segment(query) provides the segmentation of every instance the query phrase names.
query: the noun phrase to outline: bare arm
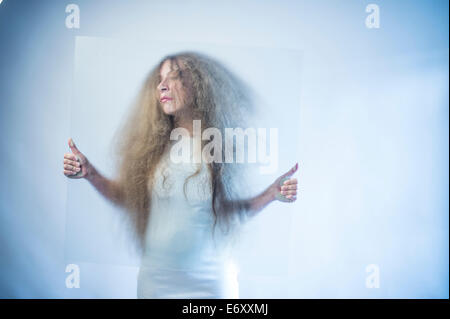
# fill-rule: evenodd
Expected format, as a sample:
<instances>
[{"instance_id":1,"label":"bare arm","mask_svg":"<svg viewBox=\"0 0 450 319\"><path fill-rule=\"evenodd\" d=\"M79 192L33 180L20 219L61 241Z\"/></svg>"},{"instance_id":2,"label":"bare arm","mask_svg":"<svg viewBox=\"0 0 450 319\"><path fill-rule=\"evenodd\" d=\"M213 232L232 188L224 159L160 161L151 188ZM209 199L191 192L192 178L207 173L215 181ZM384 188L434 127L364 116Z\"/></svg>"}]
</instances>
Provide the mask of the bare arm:
<instances>
[{"instance_id":1,"label":"bare arm","mask_svg":"<svg viewBox=\"0 0 450 319\"><path fill-rule=\"evenodd\" d=\"M238 207L242 209L246 212L247 218L252 218L265 208L267 205L276 200L287 202L293 202L296 200L297 190L297 178L289 178L298 170L298 163L292 169L275 180L268 188L258 195L253 198L235 201L233 206L228 202L228 207Z\"/></svg>"},{"instance_id":2,"label":"bare arm","mask_svg":"<svg viewBox=\"0 0 450 319\"><path fill-rule=\"evenodd\" d=\"M257 196L254 197L248 200L248 212L247 214L249 218L253 217L262 210L269 204L275 200L276 198L276 193L273 187L273 185L272 185L267 188L267 189Z\"/></svg>"},{"instance_id":3,"label":"bare arm","mask_svg":"<svg viewBox=\"0 0 450 319\"><path fill-rule=\"evenodd\" d=\"M84 178L88 180L98 192L115 205L123 207L124 203L124 195L119 184L115 181L107 178L100 173L89 161L86 156L79 151L72 139L69 139L69 146L74 154L66 153L64 156L64 174L68 177L74 179Z\"/></svg>"},{"instance_id":4,"label":"bare arm","mask_svg":"<svg viewBox=\"0 0 450 319\"><path fill-rule=\"evenodd\" d=\"M102 194L104 197L115 205L123 208L124 197L119 185L116 181L109 179L105 177L100 173L91 165L92 169L88 174L86 178L100 194Z\"/></svg>"}]
</instances>

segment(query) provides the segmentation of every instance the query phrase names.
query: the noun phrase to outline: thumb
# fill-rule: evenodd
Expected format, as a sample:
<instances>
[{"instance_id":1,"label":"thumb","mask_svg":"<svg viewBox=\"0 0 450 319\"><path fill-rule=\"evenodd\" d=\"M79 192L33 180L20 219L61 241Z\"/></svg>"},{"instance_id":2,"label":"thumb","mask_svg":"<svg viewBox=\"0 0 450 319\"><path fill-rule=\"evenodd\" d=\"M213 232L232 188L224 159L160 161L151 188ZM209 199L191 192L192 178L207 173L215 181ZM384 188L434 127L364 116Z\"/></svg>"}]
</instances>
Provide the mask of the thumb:
<instances>
[{"instance_id":1,"label":"thumb","mask_svg":"<svg viewBox=\"0 0 450 319\"><path fill-rule=\"evenodd\" d=\"M286 178L292 176L298 169L298 163L296 163L289 171L282 175L282 178Z\"/></svg>"},{"instance_id":2,"label":"thumb","mask_svg":"<svg viewBox=\"0 0 450 319\"><path fill-rule=\"evenodd\" d=\"M68 140L69 146L71 150L75 155L80 154L81 154L81 153L76 146L72 139L73 138L69 138L69 142Z\"/></svg>"}]
</instances>

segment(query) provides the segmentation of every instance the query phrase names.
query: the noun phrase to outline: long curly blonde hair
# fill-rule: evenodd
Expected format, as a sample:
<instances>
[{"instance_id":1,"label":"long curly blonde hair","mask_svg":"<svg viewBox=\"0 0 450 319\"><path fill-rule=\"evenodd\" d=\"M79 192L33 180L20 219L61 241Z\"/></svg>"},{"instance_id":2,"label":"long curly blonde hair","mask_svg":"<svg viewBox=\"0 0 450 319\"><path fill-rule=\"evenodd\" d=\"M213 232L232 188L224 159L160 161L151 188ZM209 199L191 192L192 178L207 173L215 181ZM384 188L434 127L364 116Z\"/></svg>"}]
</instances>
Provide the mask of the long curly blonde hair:
<instances>
[{"instance_id":1,"label":"long curly blonde hair","mask_svg":"<svg viewBox=\"0 0 450 319\"><path fill-rule=\"evenodd\" d=\"M194 52L182 52L177 54L165 56L148 74L134 104L122 125L116 133L114 144L116 154L118 175L116 181L124 195L124 203L138 248L142 251L150 211L151 187L157 165L166 151L170 140L170 133L175 127L174 117L163 112L160 103L157 88L160 81L160 69L166 60L179 67L182 84L189 84L193 91L194 102L192 106L193 118L201 121L202 128L214 127L224 132L224 128L245 127L247 117L252 114L254 107L254 91L221 63L206 55ZM234 186L239 174L239 164L225 163L225 154L224 143L222 143L222 163L213 162L208 164L211 178L212 196L211 206L214 217L214 229L218 220L223 220L229 227L231 218L244 215L247 208L239 198ZM201 141L202 149L208 141ZM233 157L237 148L233 144Z\"/></svg>"}]
</instances>

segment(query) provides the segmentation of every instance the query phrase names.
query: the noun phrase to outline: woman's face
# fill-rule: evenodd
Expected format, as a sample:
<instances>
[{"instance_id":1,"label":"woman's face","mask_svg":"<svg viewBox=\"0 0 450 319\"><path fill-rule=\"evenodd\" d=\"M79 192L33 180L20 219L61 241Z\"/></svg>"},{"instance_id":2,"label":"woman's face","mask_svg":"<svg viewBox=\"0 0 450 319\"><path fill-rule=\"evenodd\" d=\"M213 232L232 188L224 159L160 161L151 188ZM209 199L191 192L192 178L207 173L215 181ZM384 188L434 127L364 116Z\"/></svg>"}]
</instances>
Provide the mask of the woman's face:
<instances>
[{"instance_id":1,"label":"woman's face","mask_svg":"<svg viewBox=\"0 0 450 319\"><path fill-rule=\"evenodd\" d=\"M190 109L192 102L191 90L183 85L180 74L180 70L177 65L169 60L166 60L163 64L160 70L160 82L157 88L159 95L160 102L163 112L169 115L175 115Z\"/></svg>"}]
</instances>

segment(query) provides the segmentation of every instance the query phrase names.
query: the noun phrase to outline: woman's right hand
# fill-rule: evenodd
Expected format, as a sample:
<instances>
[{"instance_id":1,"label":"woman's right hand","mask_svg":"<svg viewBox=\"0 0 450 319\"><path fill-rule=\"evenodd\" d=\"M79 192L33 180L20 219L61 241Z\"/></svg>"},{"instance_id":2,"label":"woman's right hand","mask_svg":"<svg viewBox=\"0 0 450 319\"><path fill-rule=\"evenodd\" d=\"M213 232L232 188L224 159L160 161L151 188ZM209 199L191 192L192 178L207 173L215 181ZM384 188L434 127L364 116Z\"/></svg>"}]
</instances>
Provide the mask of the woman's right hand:
<instances>
[{"instance_id":1,"label":"woman's right hand","mask_svg":"<svg viewBox=\"0 0 450 319\"><path fill-rule=\"evenodd\" d=\"M68 153L64 154L64 175L70 178L77 179L81 178L85 178L91 170L89 168L90 164L86 157L78 150L75 144L71 138L69 138L68 143L72 153Z\"/></svg>"}]
</instances>

